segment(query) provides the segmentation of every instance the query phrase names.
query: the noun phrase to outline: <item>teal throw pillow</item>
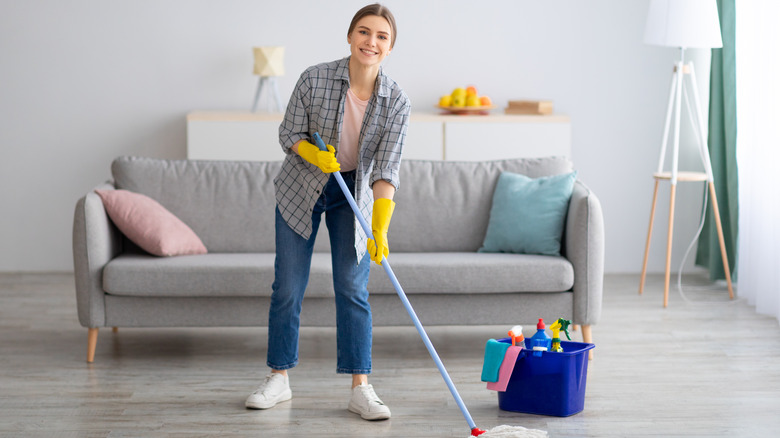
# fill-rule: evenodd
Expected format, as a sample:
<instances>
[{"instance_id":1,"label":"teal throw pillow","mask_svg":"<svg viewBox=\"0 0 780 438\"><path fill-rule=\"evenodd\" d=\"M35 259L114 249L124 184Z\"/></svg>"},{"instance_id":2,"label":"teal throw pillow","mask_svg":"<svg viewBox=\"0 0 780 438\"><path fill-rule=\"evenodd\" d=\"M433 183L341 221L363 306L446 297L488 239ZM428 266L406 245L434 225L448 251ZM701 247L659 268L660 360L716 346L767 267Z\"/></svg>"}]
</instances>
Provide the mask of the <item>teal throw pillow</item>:
<instances>
[{"instance_id":1,"label":"teal throw pillow","mask_svg":"<svg viewBox=\"0 0 780 438\"><path fill-rule=\"evenodd\" d=\"M549 255L560 256L560 249L566 215L577 172L538 178L530 178L523 175L507 172L503 172L500 176L494 192L486 236L482 247L478 252L498 252Z\"/></svg>"}]
</instances>

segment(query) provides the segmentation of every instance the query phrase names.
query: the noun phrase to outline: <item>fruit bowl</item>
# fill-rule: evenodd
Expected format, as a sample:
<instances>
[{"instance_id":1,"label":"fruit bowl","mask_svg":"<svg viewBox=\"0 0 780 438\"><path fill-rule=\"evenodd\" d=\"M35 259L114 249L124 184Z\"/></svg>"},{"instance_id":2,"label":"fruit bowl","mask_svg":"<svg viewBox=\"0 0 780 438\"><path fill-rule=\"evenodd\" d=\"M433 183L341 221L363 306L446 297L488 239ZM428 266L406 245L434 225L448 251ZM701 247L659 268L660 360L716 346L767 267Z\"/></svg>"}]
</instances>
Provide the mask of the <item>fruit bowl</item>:
<instances>
[{"instance_id":1,"label":"fruit bowl","mask_svg":"<svg viewBox=\"0 0 780 438\"><path fill-rule=\"evenodd\" d=\"M481 115L488 114L490 110L491 110L497 107L493 105L488 106L470 107L467 106L463 107L457 107L436 105L436 107L451 114L464 115Z\"/></svg>"}]
</instances>

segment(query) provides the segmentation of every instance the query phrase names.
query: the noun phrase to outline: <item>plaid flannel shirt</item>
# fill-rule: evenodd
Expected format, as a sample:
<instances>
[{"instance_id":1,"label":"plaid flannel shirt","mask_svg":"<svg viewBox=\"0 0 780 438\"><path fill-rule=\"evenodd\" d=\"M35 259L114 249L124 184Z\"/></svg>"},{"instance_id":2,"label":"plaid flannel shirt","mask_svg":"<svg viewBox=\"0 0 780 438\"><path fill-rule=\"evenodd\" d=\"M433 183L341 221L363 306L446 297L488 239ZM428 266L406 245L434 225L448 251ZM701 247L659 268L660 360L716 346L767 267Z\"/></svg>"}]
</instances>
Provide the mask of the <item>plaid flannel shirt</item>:
<instances>
[{"instance_id":1,"label":"plaid flannel shirt","mask_svg":"<svg viewBox=\"0 0 780 438\"><path fill-rule=\"evenodd\" d=\"M308 239L312 232L312 214L314 206L330 176L294 152L291 147L303 138L313 143L313 134L318 131L324 142L335 147L337 158L346 96L349 86L349 57L343 59L310 67L302 73L291 96L284 118L279 129L280 144L286 155L281 170L274 180L277 206L287 224L302 237ZM374 182L381 179L399 187L399 168L408 125L411 108L409 99L396 82L386 76L380 67L374 92L370 98L362 124L359 139L358 165L356 171L355 200L365 218L370 218L373 204L373 194L371 188ZM367 237L355 218L355 242L357 259L361 260L366 251Z\"/></svg>"}]
</instances>

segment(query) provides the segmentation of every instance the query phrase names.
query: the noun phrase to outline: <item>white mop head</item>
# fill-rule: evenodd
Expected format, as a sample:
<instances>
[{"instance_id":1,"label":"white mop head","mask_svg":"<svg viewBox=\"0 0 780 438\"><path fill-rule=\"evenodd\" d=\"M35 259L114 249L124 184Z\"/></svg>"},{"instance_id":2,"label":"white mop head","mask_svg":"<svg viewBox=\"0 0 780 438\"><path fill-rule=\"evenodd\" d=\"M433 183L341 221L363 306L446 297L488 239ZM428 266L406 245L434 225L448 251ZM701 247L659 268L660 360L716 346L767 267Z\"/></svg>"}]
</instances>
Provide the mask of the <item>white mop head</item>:
<instances>
[{"instance_id":1,"label":"white mop head","mask_svg":"<svg viewBox=\"0 0 780 438\"><path fill-rule=\"evenodd\" d=\"M534 429L527 429L523 427L517 426L500 425L488 430L479 436L479 438L538 438L549 437L546 431Z\"/></svg>"}]
</instances>

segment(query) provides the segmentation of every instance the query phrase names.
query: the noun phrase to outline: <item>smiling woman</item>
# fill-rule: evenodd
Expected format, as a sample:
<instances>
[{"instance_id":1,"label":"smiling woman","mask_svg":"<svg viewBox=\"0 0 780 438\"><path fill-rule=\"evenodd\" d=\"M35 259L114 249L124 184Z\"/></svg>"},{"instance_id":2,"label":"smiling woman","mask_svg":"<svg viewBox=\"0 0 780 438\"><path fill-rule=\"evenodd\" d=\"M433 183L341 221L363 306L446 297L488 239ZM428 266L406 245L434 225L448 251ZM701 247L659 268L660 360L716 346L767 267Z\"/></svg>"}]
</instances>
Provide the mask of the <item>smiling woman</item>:
<instances>
[{"instance_id":1,"label":"smiling woman","mask_svg":"<svg viewBox=\"0 0 780 438\"><path fill-rule=\"evenodd\" d=\"M372 318L367 289L371 261L379 263L389 254L387 233L394 206L392 199L399 184L399 170L410 114L410 101L400 86L382 72L381 63L390 54L396 37L395 19L388 9L375 3L355 13L347 33L351 56L310 67L303 72L292 94L279 130L279 140L286 157L274 182L276 198L276 248L275 273L269 318L267 364L271 371L255 392L246 399L246 408L267 409L292 398L287 371L297 365L301 304L308 281L314 243L323 213L330 237L337 324L337 373L352 374L352 387L348 410L367 420L390 419L390 411L367 382L371 370ZM355 224L356 218L334 174L340 172L365 217L372 216L372 237ZM328 143L327 150L320 150L312 141L316 132Z\"/></svg>"},{"instance_id":2,"label":"smiling woman","mask_svg":"<svg viewBox=\"0 0 780 438\"><path fill-rule=\"evenodd\" d=\"M350 45L351 56L349 64L351 89L360 100L368 100L371 95L381 62L389 55L392 47L392 30L389 23L384 18L377 16L366 16L358 21L354 29L348 36L347 40Z\"/></svg>"},{"instance_id":3,"label":"smiling woman","mask_svg":"<svg viewBox=\"0 0 780 438\"><path fill-rule=\"evenodd\" d=\"M370 85L370 79L376 76L379 66L386 56L390 54L391 48L391 30L387 21L380 17L374 16L367 16L360 20L355 29L348 37L351 50L350 69L351 79L358 75L367 76L359 81L364 87L364 94L358 95L366 101L372 90L364 85ZM352 84L353 90L356 84Z\"/></svg>"},{"instance_id":4,"label":"smiling woman","mask_svg":"<svg viewBox=\"0 0 780 438\"><path fill-rule=\"evenodd\" d=\"M391 12L385 7L379 4L373 4L363 8L356 13L350 25L347 36L347 41L350 45L350 89L358 99L365 101L370 98L381 62L391 53L396 37L396 27L395 20Z\"/></svg>"}]
</instances>

